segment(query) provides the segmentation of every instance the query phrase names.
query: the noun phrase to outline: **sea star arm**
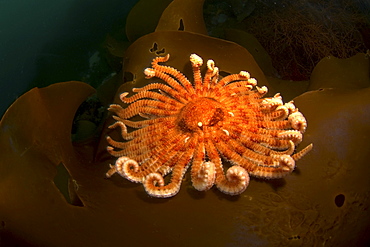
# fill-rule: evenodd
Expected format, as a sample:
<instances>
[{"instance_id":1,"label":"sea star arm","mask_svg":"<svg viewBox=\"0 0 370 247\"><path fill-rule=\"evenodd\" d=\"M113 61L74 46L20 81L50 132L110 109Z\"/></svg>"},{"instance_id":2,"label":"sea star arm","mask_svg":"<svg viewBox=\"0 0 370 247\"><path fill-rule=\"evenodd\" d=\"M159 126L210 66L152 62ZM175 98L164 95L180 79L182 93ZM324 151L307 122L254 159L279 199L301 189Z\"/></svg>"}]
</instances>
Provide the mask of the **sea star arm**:
<instances>
[{"instance_id":1,"label":"sea star arm","mask_svg":"<svg viewBox=\"0 0 370 247\"><path fill-rule=\"evenodd\" d=\"M177 107L181 107L183 104L173 99L162 94L151 91L142 91L130 97L125 97L129 94L128 93L124 93L120 95L120 98L122 102L127 103L132 103L138 100L140 100L146 98L150 98L154 100L157 100L166 104L171 105Z\"/></svg>"},{"instance_id":2,"label":"sea star arm","mask_svg":"<svg viewBox=\"0 0 370 247\"><path fill-rule=\"evenodd\" d=\"M144 70L144 72L146 76L147 79L154 77L156 77L163 80L164 81L169 85L176 91L180 93L178 94L181 95L181 98L186 100L190 98L190 95L186 89L177 81L170 75L164 72L167 70L163 69L168 67L160 67L160 68L165 71L157 70L152 68L148 68Z\"/></svg>"},{"instance_id":3,"label":"sea star arm","mask_svg":"<svg viewBox=\"0 0 370 247\"><path fill-rule=\"evenodd\" d=\"M191 177L192 183L195 189L199 191L205 191L209 189L214 185L215 179L215 167L214 163L210 162L205 162L205 152L204 139L205 138L201 137L196 141L198 141L198 145L194 153L191 170Z\"/></svg>"},{"instance_id":4,"label":"sea star arm","mask_svg":"<svg viewBox=\"0 0 370 247\"><path fill-rule=\"evenodd\" d=\"M184 96L179 92L168 86L162 83L152 83L140 88L133 88L132 92L139 92L153 90L157 90L163 94L163 93L167 96L171 97L177 100L182 103L186 103L188 100L186 100Z\"/></svg>"},{"instance_id":5,"label":"sea star arm","mask_svg":"<svg viewBox=\"0 0 370 247\"><path fill-rule=\"evenodd\" d=\"M289 115L288 120L290 123L293 129L298 130L302 133L304 133L307 127L307 122L305 118L302 113L297 110L299 109L296 109L296 111Z\"/></svg>"},{"instance_id":6,"label":"sea star arm","mask_svg":"<svg viewBox=\"0 0 370 247\"><path fill-rule=\"evenodd\" d=\"M133 128L142 128L147 127L153 125L155 125L159 127L162 126L173 126L173 122L175 121L176 117L174 116L170 116L158 118L156 118L138 121L124 120L123 120L119 118L116 119L114 115L113 117L118 121L120 121L126 125Z\"/></svg>"},{"instance_id":7,"label":"sea star arm","mask_svg":"<svg viewBox=\"0 0 370 247\"><path fill-rule=\"evenodd\" d=\"M126 108L122 110L117 112L117 115L122 119L127 119L137 115L142 116L140 115L146 114L158 116L168 116L173 115L177 112L177 108L175 106L167 105L165 103L157 101L151 100L141 100L131 104ZM150 107L147 105L151 105Z\"/></svg>"},{"instance_id":8,"label":"sea star arm","mask_svg":"<svg viewBox=\"0 0 370 247\"><path fill-rule=\"evenodd\" d=\"M108 127L111 129L118 127L120 127L121 131L121 136L126 140L138 139L146 138L143 135L145 132L150 131L154 133L158 133L166 131L172 127L174 125L169 122L165 121L165 118L162 118L161 121L156 121L144 120L145 122L147 121L152 123L149 125L143 126L139 129L131 132L129 134L127 131L126 122L130 126L131 121L125 120L116 119L117 121ZM137 124L140 122L134 122Z\"/></svg>"},{"instance_id":9,"label":"sea star arm","mask_svg":"<svg viewBox=\"0 0 370 247\"><path fill-rule=\"evenodd\" d=\"M209 140L207 141L206 150L209 158L215 167L216 178L215 183L218 189L222 192L226 194L233 195L237 195L242 193L247 187L249 183L249 175L247 171L243 168L239 166L233 166L228 169L225 177L222 164L221 159L213 143Z\"/></svg>"},{"instance_id":10,"label":"sea star arm","mask_svg":"<svg viewBox=\"0 0 370 247\"><path fill-rule=\"evenodd\" d=\"M274 160L274 165L272 166L261 166L259 165L253 166L251 170L248 170L249 174L258 177L272 179L281 178L285 176L293 171L295 167L295 162L291 156L287 155L276 155L278 156L273 156Z\"/></svg>"},{"instance_id":11,"label":"sea star arm","mask_svg":"<svg viewBox=\"0 0 370 247\"><path fill-rule=\"evenodd\" d=\"M153 59L152 64L152 68L156 71L164 73L172 76L178 80L184 87L189 94L192 95L195 93L195 89L193 87L191 83L186 77L186 76L179 71L174 68L167 66L157 64L160 62L164 62L168 61L169 57L170 57L168 53L165 57L157 57Z\"/></svg>"},{"instance_id":12,"label":"sea star arm","mask_svg":"<svg viewBox=\"0 0 370 247\"><path fill-rule=\"evenodd\" d=\"M188 144L183 146L184 150L176 159L176 163L173 168L172 173L171 179L170 183L166 185L164 180L163 175L157 172L151 173L147 175L143 184L146 191L149 195L154 197L165 198L173 196L177 194L180 188L182 181L184 175L190 164L190 161L194 151L194 142L190 140Z\"/></svg>"},{"instance_id":13,"label":"sea star arm","mask_svg":"<svg viewBox=\"0 0 370 247\"><path fill-rule=\"evenodd\" d=\"M218 78L219 74L219 70L218 67L215 67L215 64L213 60L208 60L207 63L207 70L203 80L203 85L204 89L207 93L206 92L205 96L209 96L209 92L212 86L216 85L217 83Z\"/></svg>"},{"instance_id":14,"label":"sea star arm","mask_svg":"<svg viewBox=\"0 0 370 247\"><path fill-rule=\"evenodd\" d=\"M312 150L313 146L312 142L311 144L310 144L303 149L297 153L293 155L292 154L292 158L296 161L300 159L305 155Z\"/></svg>"},{"instance_id":15,"label":"sea star arm","mask_svg":"<svg viewBox=\"0 0 370 247\"><path fill-rule=\"evenodd\" d=\"M194 82L195 92L198 95L202 95L203 93L203 88L204 90L202 79L200 68L202 66L203 62L202 58L195 54L191 54L190 58L191 66L192 64Z\"/></svg>"},{"instance_id":16,"label":"sea star arm","mask_svg":"<svg viewBox=\"0 0 370 247\"><path fill-rule=\"evenodd\" d=\"M295 166L295 162L291 156L284 154L282 155L270 154L267 156L254 152L240 144L231 138L229 139L225 136L216 142L217 143L216 147L226 158L235 164L241 166L247 170L249 174L254 176L266 178L279 178L284 176L292 172Z\"/></svg>"}]
</instances>

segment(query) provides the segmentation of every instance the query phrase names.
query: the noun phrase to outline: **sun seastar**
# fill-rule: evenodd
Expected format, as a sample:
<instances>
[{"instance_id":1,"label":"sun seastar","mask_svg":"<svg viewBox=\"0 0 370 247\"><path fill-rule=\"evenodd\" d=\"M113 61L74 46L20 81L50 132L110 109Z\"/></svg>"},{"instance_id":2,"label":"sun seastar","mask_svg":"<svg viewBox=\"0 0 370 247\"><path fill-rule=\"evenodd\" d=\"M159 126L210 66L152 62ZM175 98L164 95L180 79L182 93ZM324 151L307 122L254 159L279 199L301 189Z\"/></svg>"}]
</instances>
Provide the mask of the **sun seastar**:
<instances>
[{"instance_id":1,"label":"sun seastar","mask_svg":"<svg viewBox=\"0 0 370 247\"><path fill-rule=\"evenodd\" d=\"M116 121L110 128L120 127L122 136L125 142L118 142L107 136L109 154L119 158L105 176L110 177L116 172L130 181L142 183L148 195L155 197L170 197L177 194L186 171L191 165L191 180L194 187L200 191L209 190L214 184L221 191L230 195L237 195L243 192L249 184L249 175L264 178L280 178L292 172L295 167L295 162L311 150L313 144L294 154L296 145L302 141L302 135L307 126L306 120L294 105L292 101L284 104L280 94L267 98L262 98L267 92L267 87L257 87L257 81L246 71L226 76L219 80L219 71L213 60L208 60L206 72L203 81L201 74L202 58L195 54L190 55L194 78L193 84L180 72L174 68L159 64L169 60L169 55L153 58L152 67L144 70L146 78L160 77L165 83L153 83L141 88L134 88L135 95L127 97L128 93L122 93L119 98L125 103L129 104L126 109L117 104L112 104L109 110L117 114L113 117ZM144 119L138 121L128 120L137 115ZM126 126L138 129L128 133ZM165 181L164 176L172 174L169 181ZM225 175L223 167L228 168Z\"/></svg>"}]
</instances>

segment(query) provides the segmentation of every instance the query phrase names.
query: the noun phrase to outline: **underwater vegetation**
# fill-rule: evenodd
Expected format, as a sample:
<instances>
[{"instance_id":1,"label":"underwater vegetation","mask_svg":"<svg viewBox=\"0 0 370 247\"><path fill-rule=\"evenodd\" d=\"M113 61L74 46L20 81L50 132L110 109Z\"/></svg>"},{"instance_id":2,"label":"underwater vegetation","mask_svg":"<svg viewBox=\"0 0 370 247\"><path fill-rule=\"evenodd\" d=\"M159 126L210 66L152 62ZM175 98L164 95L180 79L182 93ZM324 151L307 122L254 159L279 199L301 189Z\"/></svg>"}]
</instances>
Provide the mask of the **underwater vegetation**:
<instances>
[{"instance_id":1,"label":"underwater vegetation","mask_svg":"<svg viewBox=\"0 0 370 247\"><path fill-rule=\"evenodd\" d=\"M2 153L0 157L0 245L17 244L21 246L144 246L156 244L175 246L317 246L366 246L370 243L369 232L370 181L368 161L370 157L368 141L370 137L370 69L369 54L351 51L345 59L327 55L316 63L307 81L290 81L275 76L280 74L273 57L256 35L243 28L226 30L231 41L209 36L203 16L203 1L193 0L155 1L140 0L127 17L125 29L128 42L112 33L105 39L106 57L114 73L96 89L83 82L74 81L57 83L43 88L34 88L19 97L7 110L0 123ZM104 110L111 104L122 104L119 95L149 84L143 72L155 57L171 54L169 64L191 78L193 70L187 58L195 52L205 60L213 59L220 69L219 74L225 76L246 70L257 80L260 87L267 85L270 97L280 91L285 103L291 100L308 121L302 142L297 147L298 152L311 143L315 144L313 149L300 160L292 173L281 179L269 180L251 177L247 191L235 196L226 195L213 188L206 192L194 190L189 174L184 177L180 191L172 198L155 198L148 196L141 186L115 175L106 180L105 174L115 159L107 151L107 135L122 141L121 130L107 128L116 121ZM239 24L252 17L257 4L253 9L237 14ZM239 1L247 5L250 1Z\"/></svg>"},{"instance_id":2,"label":"underwater vegetation","mask_svg":"<svg viewBox=\"0 0 370 247\"><path fill-rule=\"evenodd\" d=\"M368 13L370 6L366 1L332 0L310 1L303 0L295 1L266 1L234 0L224 1L210 0L205 3L207 27L211 34L233 40L232 35L228 29L235 28L244 30L252 35L259 41L270 57L279 77L289 80L307 80L316 64L323 58L331 55L340 58L349 58L360 52L366 52L370 47L370 17Z\"/></svg>"}]
</instances>

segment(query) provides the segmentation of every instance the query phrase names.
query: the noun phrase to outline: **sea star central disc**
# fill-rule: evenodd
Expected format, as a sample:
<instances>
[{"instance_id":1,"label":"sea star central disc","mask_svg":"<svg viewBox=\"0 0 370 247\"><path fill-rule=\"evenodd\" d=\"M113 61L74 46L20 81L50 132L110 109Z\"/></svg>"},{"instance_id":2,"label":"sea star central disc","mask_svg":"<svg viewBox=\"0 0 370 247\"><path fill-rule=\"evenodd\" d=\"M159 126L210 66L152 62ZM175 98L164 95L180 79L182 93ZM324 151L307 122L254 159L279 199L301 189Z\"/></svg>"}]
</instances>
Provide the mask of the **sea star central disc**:
<instances>
[{"instance_id":1,"label":"sea star central disc","mask_svg":"<svg viewBox=\"0 0 370 247\"><path fill-rule=\"evenodd\" d=\"M224 114L223 105L217 101L212 98L202 97L197 99L190 102L183 107L180 113L178 118L179 122L178 123L181 130L186 132L188 131L193 132L203 128L203 126L214 126L220 123L224 118Z\"/></svg>"}]
</instances>

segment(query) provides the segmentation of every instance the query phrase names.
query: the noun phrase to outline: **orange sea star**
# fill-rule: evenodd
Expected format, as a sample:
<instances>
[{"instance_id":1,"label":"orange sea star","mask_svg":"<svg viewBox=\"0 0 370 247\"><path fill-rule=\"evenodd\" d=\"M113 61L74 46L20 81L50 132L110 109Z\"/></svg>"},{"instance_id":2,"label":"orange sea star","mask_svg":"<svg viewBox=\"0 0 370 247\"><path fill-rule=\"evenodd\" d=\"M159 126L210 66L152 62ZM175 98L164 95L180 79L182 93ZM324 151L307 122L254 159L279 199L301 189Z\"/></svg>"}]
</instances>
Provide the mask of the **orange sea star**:
<instances>
[{"instance_id":1,"label":"orange sea star","mask_svg":"<svg viewBox=\"0 0 370 247\"><path fill-rule=\"evenodd\" d=\"M249 175L265 178L280 178L292 172L295 167L295 162L311 150L312 144L297 153L293 154L296 145L302 141L302 134L307 126L305 118L291 102L284 104L279 94L269 98L261 98L268 92L266 87L258 87L256 79L250 77L248 72L242 71L238 74L231 74L219 80L218 69L212 60L208 60L206 73L202 81L200 68L204 61L197 55L193 53L190 57L194 76L193 84L179 71L171 67L158 64L169 60L169 55L155 58L152 63L152 68L145 69L146 78L160 77L165 83L153 83L141 88L134 88L135 96L127 97L128 93L121 94L119 98L130 106L123 108L117 104L112 104L108 110L116 113L115 122L110 128L120 127L122 136L127 142L118 142L108 137L108 152L114 156L119 157L116 162L107 173L107 178L117 173L131 181L142 183L149 195L156 197L171 197L178 193L185 172L191 165L191 178L193 186L200 191L208 190L215 184L219 190L227 194L234 195L242 193L249 184ZM140 121L128 120L138 114L144 119ZM166 184L163 177L172 172L171 180ZM128 133L126 126L138 129ZM225 175L223 165L229 166Z\"/></svg>"}]
</instances>

